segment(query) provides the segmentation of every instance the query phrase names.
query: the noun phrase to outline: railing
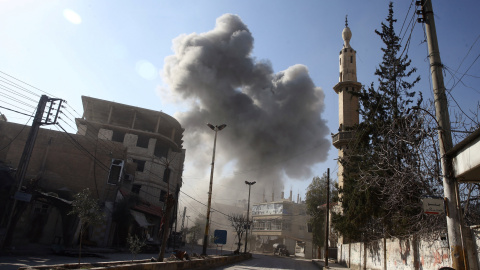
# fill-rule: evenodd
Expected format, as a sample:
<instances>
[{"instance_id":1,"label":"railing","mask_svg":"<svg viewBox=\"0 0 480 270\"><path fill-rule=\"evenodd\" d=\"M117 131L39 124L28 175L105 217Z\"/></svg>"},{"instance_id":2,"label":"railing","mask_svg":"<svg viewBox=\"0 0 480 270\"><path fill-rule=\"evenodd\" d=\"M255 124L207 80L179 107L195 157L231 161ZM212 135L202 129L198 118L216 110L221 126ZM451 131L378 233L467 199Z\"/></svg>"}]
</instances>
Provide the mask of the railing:
<instances>
[{"instance_id":1,"label":"railing","mask_svg":"<svg viewBox=\"0 0 480 270\"><path fill-rule=\"evenodd\" d=\"M342 131L332 135L332 141L334 146L338 148L338 146L345 144L354 137L354 132L350 131Z\"/></svg>"}]
</instances>

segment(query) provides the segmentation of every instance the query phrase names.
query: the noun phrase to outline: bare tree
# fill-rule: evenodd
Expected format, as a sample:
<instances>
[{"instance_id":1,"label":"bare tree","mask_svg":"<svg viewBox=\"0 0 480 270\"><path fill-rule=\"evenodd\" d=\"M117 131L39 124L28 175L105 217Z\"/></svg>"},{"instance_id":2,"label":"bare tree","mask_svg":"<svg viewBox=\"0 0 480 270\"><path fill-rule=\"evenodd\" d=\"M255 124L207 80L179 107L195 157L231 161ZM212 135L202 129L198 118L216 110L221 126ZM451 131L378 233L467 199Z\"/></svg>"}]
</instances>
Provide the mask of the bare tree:
<instances>
[{"instance_id":1,"label":"bare tree","mask_svg":"<svg viewBox=\"0 0 480 270\"><path fill-rule=\"evenodd\" d=\"M241 251L240 250L242 243L241 241L244 233L246 232L248 226L247 222L247 218L244 215L240 214L232 214L230 215L229 215L228 219L231 223L231 225L234 229L236 233L238 238L237 247L237 251Z\"/></svg>"}]
</instances>

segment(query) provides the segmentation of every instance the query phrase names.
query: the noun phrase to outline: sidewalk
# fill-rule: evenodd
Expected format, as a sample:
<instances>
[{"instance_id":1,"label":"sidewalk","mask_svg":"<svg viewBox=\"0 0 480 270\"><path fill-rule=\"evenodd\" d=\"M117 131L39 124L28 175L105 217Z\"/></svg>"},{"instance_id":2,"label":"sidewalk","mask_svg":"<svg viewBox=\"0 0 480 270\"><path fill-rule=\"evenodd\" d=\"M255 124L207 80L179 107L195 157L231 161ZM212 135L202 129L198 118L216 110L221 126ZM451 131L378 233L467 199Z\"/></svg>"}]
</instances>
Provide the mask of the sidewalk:
<instances>
[{"instance_id":1,"label":"sidewalk","mask_svg":"<svg viewBox=\"0 0 480 270\"><path fill-rule=\"evenodd\" d=\"M316 265L321 269L333 269L337 270L338 269L349 269L348 267L335 263L334 263L330 261L328 263L328 267L326 268L324 267L324 263L325 264L323 259L312 259L312 262Z\"/></svg>"}]
</instances>

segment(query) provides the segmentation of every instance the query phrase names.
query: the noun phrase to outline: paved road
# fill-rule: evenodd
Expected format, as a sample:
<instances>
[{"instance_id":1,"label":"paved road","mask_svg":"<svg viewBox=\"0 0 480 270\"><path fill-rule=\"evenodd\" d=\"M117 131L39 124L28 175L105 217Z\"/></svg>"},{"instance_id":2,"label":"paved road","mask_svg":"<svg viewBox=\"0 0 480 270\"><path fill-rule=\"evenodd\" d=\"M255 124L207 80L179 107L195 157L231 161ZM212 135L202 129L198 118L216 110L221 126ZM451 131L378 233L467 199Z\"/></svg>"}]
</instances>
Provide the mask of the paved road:
<instances>
[{"instance_id":1,"label":"paved road","mask_svg":"<svg viewBox=\"0 0 480 270\"><path fill-rule=\"evenodd\" d=\"M49 252L47 247L42 247L46 250L40 250L43 248L39 246L38 250L26 252L17 251L17 254L13 255L0 255L0 270L16 270L20 267L30 266L47 265L74 263L78 263L78 256L64 256L54 255ZM81 262L84 263L133 260L134 258L132 254L128 252L105 253L104 251L92 250L86 250L81 251L87 256L82 256ZM153 257L157 259L158 253L142 253L136 255L135 260L140 260L149 259ZM187 245L184 249L190 254L195 253L200 254L202 250L202 246L193 246ZM206 253L210 255L220 254L221 250L211 249L209 248ZM165 258L169 258L173 251L170 249L165 252ZM223 250L223 254L230 253L232 252Z\"/></svg>"},{"instance_id":2,"label":"paved road","mask_svg":"<svg viewBox=\"0 0 480 270\"><path fill-rule=\"evenodd\" d=\"M217 268L217 270L223 269L227 270L242 269L267 269L271 270L276 269L294 269L317 270L319 268L313 264L311 260L306 260L302 258L273 256L271 255L253 254L253 258L235 265L231 265L226 267ZM74 256L60 256L51 254L47 251L38 250L35 255L31 255L21 254L5 256L0 256L0 270L16 270L20 267L30 266L62 264L78 262L78 257ZM86 255L91 254L87 257L82 257L81 262L91 262L124 261L133 259L133 255L128 252L105 253L89 251L91 252L83 251ZM141 253L135 257L136 261L158 257L158 253ZM194 253L201 254L202 246L188 246L184 249L190 254ZM221 250L212 249L208 249L207 254L211 255L220 254ZM172 250L167 250L164 257L167 258L172 254ZM223 250L223 254L232 252Z\"/></svg>"},{"instance_id":3,"label":"paved road","mask_svg":"<svg viewBox=\"0 0 480 270\"><path fill-rule=\"evenodd\" d=\"M271 270L277 269L308 270L317 270L320 268L313 264L311 259L307 260L302 258L294 257L284 257L268 255L254 254L253 255L252 259L244 261L240 263L223 267L215 268L215 270L262 270L266 269Z\"/></svg>"}]
</instances>

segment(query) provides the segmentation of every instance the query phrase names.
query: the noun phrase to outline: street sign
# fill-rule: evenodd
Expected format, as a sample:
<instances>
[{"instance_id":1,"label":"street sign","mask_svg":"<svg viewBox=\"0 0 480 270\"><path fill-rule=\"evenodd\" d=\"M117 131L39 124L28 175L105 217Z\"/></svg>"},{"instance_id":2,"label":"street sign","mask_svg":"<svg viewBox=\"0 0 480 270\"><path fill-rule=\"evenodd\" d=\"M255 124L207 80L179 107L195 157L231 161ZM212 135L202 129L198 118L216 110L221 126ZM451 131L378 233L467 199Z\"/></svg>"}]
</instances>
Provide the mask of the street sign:
<instances>
[{"instance_id":1,"label":"street sign","mask_svg":"<svg viewBox=\"0 0 480 270\"><path fill-rule=\"evenodd\" d=\"M227 240L227 231L225 230L215 230L214 233L214 243L217 244L225 245Z\"/></svg>"},{"instance_id":2,"label":"street sign","mask_svg":"<svg viewBox=\"0 0 480 270\"><path fill-rule=\"evenodd\" d=\"M444 213L444 202L442 198L424 198L422 199L423 205L423 210L425 214L431 214L436 215Z\"/></svg>"}]
</instances>

